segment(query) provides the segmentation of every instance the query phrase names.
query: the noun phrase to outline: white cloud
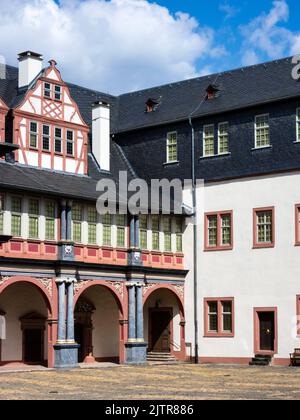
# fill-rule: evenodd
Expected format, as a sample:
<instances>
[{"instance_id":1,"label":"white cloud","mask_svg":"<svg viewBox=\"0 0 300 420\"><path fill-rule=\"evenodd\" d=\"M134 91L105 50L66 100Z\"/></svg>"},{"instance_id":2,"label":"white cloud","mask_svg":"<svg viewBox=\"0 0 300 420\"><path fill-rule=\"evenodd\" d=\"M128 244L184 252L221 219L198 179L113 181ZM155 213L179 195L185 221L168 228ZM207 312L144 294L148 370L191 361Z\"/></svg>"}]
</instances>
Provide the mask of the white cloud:
<instances>
[{"instance_id":1,"label":"white cloud","mask_svg":"<svg viewBox=\"0 0 300 420\"><path fill-rule=\"evenodd\" d=\"M230 19L234 17L239 13L240 9L237 8L227 3L223 3L219 5L219 10L225 13L225 20L226 20Z\"/></svg>"},{"instance_id":2,"label":"white cloud","mask_svg":"<svg viewBox=\"0 0 300 420\"><path fill-rule=\"evenodd\" d=\"M196 62L200 59L210 57L213 53L225 54L221 46L215 45L213 29L201 27L196 19L184 13L171 14L168 9L144 0L61 0L59 5L53 0L0 0L1 25L0 30L1 47L0 54L5 56L8 63L15 64L17 53L26 50L32 50L42 53L46 59L55 58L63 72L63 77L67 80L101 90L116 93L137 89L171 81L192 77L198 75Z\"/></svg>"},{"instance_id":3,"label":"white cloud","mask_svg":"<svg viewBox=\"0 0 300 420\"><path fill-rule=\"evenodd\" d=\"M244 38L242 57L242 61L244 65L248 65L255 64L265 58L270 59L279 58L283 56L295 53L297 49L300 50L300 37L283 26L289 21L289 7L286 0L275 0L269 13L263 13L254 19L247 25L241 27L241 32Z\"/></svg>"}]
</instances>

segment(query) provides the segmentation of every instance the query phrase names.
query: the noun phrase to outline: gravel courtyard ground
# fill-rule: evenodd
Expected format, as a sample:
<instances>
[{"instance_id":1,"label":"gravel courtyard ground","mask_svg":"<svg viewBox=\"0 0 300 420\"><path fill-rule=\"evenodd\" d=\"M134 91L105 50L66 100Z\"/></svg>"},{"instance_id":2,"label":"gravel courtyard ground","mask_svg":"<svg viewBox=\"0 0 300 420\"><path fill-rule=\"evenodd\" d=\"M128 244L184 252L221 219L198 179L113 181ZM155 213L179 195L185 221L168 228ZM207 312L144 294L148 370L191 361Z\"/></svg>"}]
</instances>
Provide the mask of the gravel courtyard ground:
<instances>
[{"instance_id":1,"label":"gravel courtyard ground","mask_svg":"<svg viewBox=\"0 0 300 420\"><path fill-rule=\"evenodd\" d=\"M96 369L89 369L69 371L50 371L11 373L1 373L0 378L1 383L0 392L0 399L36 400L55 399L148 399L191 399L195 400L210 399L300 399L300 368L259 368L228 366L162 365L144 367L112 366Z\"/></svg>"}]
</instances>

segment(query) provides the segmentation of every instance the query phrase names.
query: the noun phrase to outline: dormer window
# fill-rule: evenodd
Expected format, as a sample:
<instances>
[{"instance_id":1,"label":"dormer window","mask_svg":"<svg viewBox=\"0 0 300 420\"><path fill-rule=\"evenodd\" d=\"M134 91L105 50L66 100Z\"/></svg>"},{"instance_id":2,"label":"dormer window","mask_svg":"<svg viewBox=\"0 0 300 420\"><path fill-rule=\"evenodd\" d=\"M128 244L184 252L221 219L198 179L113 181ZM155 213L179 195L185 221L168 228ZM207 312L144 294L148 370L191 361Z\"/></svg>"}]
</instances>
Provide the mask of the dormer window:
<instances>
[{"instance_id":1,"label":"dormer window","mask_svg":"<svg viewBox=\"0 0 300 420\"><path fill-rule=\"evenodd\" d=\"M207 94L207 100L212 100L216 98L217 97L220 90L218 86L216 85L210 84L206 90Z\"/></svg>"},{"instance_id":2,"label":"dormer window","mask_svg":"<svg viewBox=\"0 0 300 420\"><path fill-rule=\"evenodd\" d=\"M146 103L146 113L150 113L156 111L156 110L160 104L160 99L157 99L149 98Z\"/></svg>"}]
</instances>

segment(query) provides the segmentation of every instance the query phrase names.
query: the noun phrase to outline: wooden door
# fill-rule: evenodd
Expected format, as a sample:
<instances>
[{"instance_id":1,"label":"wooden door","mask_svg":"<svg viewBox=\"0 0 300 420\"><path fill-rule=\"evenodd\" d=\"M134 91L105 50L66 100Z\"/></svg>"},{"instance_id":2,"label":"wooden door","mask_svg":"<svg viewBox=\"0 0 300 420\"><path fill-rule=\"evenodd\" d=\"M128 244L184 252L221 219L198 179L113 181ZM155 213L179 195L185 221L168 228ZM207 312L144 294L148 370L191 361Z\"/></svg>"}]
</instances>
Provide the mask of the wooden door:
<instances>
[{"instance_id":1,"label":"wooden door","mask_svg":"<svg viewBox=\"0 0 300 420\"><path fill-rule=\"evenodd\" d=\"M275 322L274 313L272 312L262 312L260 313L259 314L259 318L260 340L260 350L265 351L274 351L275 349Z\"/></svg>"},{"instance_id":2,"label":"wooden door","mask_svg":"<svg viewBox=\"0 0 300 420\"><path fill-rule=\"evenodd\" d=\"M171 351L171 327L172 311L168 309L169 310L150 310L150 341L149 339L150 345L150 351L168 353Z\"/></svg>"},{"instance_id":3,"label":"wooden door","mask_svg":"<svg viewBox=\"0 0 300 420\"><path fill-rule=\"evenodd\" d=\"M26 329L24 332L24 363L43 363L43 337L44 331L41 329Z\"/></svg>"}]
</instances>

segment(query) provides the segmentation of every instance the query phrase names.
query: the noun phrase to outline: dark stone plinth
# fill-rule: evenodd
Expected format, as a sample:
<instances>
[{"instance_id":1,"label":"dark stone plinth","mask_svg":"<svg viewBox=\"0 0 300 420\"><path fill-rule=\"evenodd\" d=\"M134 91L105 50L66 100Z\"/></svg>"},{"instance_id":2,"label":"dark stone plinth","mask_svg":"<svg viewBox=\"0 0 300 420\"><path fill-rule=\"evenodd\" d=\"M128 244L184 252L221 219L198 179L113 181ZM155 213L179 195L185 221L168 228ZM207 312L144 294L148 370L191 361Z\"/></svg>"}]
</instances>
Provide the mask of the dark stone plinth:
<instances>
[{"instance_id":1,"label":"dark stone plinth","mask_svg":"<svg viewBox=\"0 0 300 420\"><path fill-rule=\"evenodd\" d=\"M126 364L138 365L142 364L146 364L147 360L147 350L148 344L144 342L129 342L125 344L126 352Z\"/></svg>"},{"instance_id":2,"label":"dark stone plinth","mask_svg":"<svg viewBox=\"0 0 300 420\"><path fill-rule=\"evenodd\" d=\"M59 256L60 260L65 261L74 261L75 257L74 252L74 243L69 241L61 241L59 244Z\"/></svg>"},{"instance_id":3,"label":"dark stone plinth","mask_svg":"<svg viewBox=\"0 0 300 420\"><path fill-rule=\"evenodd\" d=\"M80 346L81 345L75 344L69 344L65 343L67 344L58 344L54 345L55 355L55 368L60 369L68 369L77 368L78 366L78 350Z\"/></svg>"},{"instance_id":4,"label":"dark stone plinth","mask_svg":"<svg viewBox=\"0 0 300 420\"><path fill-rule=\"evenodd\" d=\"M138 249L130 249L128 253L128 265L131 266L143 266L142 255L142 251Z\"/></svg>"}]
</instances>

